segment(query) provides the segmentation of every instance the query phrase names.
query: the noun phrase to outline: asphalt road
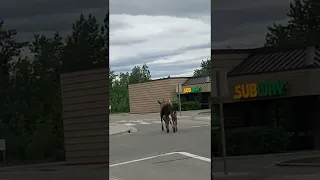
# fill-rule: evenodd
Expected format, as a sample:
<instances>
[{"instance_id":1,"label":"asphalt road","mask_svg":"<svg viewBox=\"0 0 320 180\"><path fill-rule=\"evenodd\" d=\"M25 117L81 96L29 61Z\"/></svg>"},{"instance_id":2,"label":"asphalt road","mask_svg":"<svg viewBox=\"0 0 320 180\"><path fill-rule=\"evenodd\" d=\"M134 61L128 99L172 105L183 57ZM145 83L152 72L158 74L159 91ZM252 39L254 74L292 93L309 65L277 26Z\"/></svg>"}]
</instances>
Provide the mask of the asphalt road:
<instances>
[{"instance_id":1,"label":"asphalt road","mask_svg":"<svg viewBox=\"0 0 320 180\"><path fill-rule=\"evenodd\" d=\"M211 170L210 169L210 127L209 122L188 120L187 118L178 120L178 132L173 133L171 128L170 133L166 133L166 131L161 131L161 125L157 119L139 119L135 121L131 120L123 121L117 119L118 123L125 123L138 129L138 131L131 134L126 134L111 136L110 139L110 176L112 180L161 180L166 179L205 180L210 179Z\"/></svg>"}]
</instances>

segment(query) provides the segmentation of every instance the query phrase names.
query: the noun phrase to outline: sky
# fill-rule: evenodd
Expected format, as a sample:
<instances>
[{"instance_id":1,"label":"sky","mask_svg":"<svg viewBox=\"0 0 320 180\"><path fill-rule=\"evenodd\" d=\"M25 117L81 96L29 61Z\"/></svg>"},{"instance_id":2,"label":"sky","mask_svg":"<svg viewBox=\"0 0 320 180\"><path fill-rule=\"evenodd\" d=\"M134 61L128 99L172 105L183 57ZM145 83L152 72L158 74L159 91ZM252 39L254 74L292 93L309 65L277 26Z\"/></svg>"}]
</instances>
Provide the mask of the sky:
<instances>
[{"instance_id":1,"label":"sky","mask_svg":"<svg viewBox=\"0 0 320 180\"><path fill-rule=\"evenodd\" d=\"M210 57L210 43L212 48L247 48L263 46L266 27L274 22L285 22L290 0L240 0L214 0L212 4L209 0L177 0L173 1L165 0L158 1L138 0L133 1L125 0L110 0L110 68L117 73L130 71L136 65L141 66L144 62L148 65L151 72L152 78L157 78L171 76L189 76L193 74L194 69L199 68L201 61ZM80 12L85 14L92 13L101 21L108 10L108 3L104 0L30 0L26 1L18 0L0 0L0 16L5 22L6 27L19 30L18 40L32 40L33 34L37 33L50 35L57 31L64 35L69 33L73 22L79 18ZM212 16L209 10L212 9Z\"/></svg>"}]
</instances>

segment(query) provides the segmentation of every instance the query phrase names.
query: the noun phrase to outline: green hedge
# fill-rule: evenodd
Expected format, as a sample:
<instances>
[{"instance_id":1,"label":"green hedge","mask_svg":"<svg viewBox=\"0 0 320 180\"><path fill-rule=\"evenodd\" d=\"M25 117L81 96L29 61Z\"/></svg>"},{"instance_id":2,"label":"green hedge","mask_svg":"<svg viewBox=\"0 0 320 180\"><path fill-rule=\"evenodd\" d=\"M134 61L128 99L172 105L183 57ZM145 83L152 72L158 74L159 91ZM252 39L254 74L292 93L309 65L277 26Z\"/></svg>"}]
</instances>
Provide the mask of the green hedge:
<instances>
[{"instance_id":1,"label":"green hedge","mask_svg":"<svg viewBox=\"0 0 320 180\"><path fill-rule=\"evenodd\" d=\"M287 150L288 140L287 132L284 129L280 128L256 127L248 127L244 128L238 128L230 130L226 130L226 140L227 154L228 156L243 155L261 154L285 152ZM212 151L214 156L221 156L221 137L220 131L212 131Z\"/></svg>"},{"instance_id":2,"label":"green hedge","mask_svg":"<svg viewBox=\"0 0 320 180\"><path fill-rule=\"evenodd\" d=\"M184 111L195 110L199 110L201 109L201 105L200 102L194 101L188 101L190 102L185 102L181 103L181 110ZM177 102L173 102L173 107L175 110L179 110L179 103Z\"/></svg>"}]
</instances>

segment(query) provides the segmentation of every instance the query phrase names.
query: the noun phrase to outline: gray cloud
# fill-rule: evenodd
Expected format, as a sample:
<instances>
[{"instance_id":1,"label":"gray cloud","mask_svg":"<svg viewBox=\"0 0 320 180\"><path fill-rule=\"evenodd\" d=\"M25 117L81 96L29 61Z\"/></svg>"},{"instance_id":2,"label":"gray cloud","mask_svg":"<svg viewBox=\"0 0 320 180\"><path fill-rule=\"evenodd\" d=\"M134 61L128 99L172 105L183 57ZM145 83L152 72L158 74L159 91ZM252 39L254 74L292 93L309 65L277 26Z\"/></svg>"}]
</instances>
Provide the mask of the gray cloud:
<instances>
[{"instance_id":1,"label":"gray cloud","mask_svg":"<svg viewBox=\"0 0 320 180\"><path fill-rule=\"evenodd\" d=\"M110 0L110 8L111 6L110 12L113 14L119 14L142 15L159 15L174 16L193 17L196 15L202 14L209 15L210 13L210 0L174 0L176 1L166 0L159 1L139 0L131 1L125 0Z\"/></svg>"},{"instance_id":2,"label":"gray cloud","mask_svg":"<svg viewBox=\"0 0 320 180\"><path fill-rule=\"evenodd\" d=\"M160 59L164 59L170 57L183 54L184 53L189 50L194 50L201 49L210 48L210 43L206 43L204 44L199 44L191 45L187 45L181 48L171 50L163 51L151 52L135 55L137 56L133 56L125 58L117 59L111 62L110 61L110 66L115 67L120 66L125 66L128 64L141 64L145 62L153 62ZM210 56L209 51L207 56Z\"/></svg>"},{"instance_id":3,"label":"gray cloud","mask_svg":"<svg viewBox=\"0 0 320 180\"><path fill-rule=\"evenodd\" d=\"M262 46L264 42L265 35L267 32L267 26L271 25L275 22L285 23L287 19L287 15L289 8L290 0L276 1L278 0L262 1L246 0L242 1L228 0L220 0L213 4L212 5L212 26L211 33L212 47L219 48L225 48L230 45L233 48L246 48L253 47Z\"/></svg>"},{"instance_id":4,"label":"gray cloud","mask_svg":"<svg viewBox=\"0 0 320 180\"><path fill-rule=\"evenodd\" d=\"M147 39L136 39L128 40L124 40L116 39L118 40L114 40L110 41L110 45L113 46L124 46L136 44L147 42Z\"/></svg>"},{"instance_id":5,"label":"gray cloud","mask_svg":"<svg viewBox=\"0 0 320 180\"><path fill-rule=\"evenodd\" d=\"M175 61L171 63L154 64L150 64L147 61L147 64L152 74L158 72L166 72L167 74L165 75L173 75L167 73L170 72L174 72L174 74L181 74L176 72L181 72L185 70L186 69L195 69L201 66L200 65L201 60L205 60L211 55L205 55L207 56L202 56L194 58L184 59L180 59ZM127 65L123 66L116 66L111 70L118 72L129 72L132 70L133 66Z\"/></svg>"},{"instance_id":6,"label":"gray cloud","mask_svg":"<svg viewBox=\"0 0 320 180\"><path fill-rule=\"evenodd\" d=\"M62 35L66 35L70 32L73 23L78 20L81 13L85 15L92 14L101 22L105 15L108 11L108 1L102 0L91 0L93 1L85 0L42 0L24 1L13 0L9 1L0 1L0 16L5 23L5 27L18 30L18 40L32 40L33 36L36 32L38 34L50 35L55 32L61 32Z\"/></svg>"},{"instance_id":7,"label":"gray cloud","mask_svg":"<svg viewBox=\"0 0 320 180\"><path fill-rule=\"evenodd\" d=\"M108 10L108 1L104 0L37 0L29 1L13 0L8 1L1 1L0 6L0 17L5 19L12 18L20 18L22 17L29 18L41 15L63 14L73 12L80 12L84 11L88 9L105 9L106 13Z\"/></svg>"}]
</instances>

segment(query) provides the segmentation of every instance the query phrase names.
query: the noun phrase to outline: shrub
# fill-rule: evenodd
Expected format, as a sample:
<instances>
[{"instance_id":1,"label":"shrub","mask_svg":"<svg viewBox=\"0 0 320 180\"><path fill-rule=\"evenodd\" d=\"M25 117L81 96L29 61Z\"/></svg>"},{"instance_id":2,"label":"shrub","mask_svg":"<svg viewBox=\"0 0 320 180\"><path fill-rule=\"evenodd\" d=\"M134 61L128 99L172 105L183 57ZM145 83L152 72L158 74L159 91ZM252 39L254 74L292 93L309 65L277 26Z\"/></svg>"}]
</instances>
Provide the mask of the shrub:
<instances>
[{"instance_id":1,"label":"shrub","mask_svg":"<svg viewBox=\"0 0 320 180\"><path fill-rule=\"evenodd\" d=\"M194 101L188 101L190 102L185 102L181 103L181 109L182 111L197 110L201 109L201 105L200 102ZM179 103L177 102L173 102L173 106L174 110L179 110Z\"/></svg>"},{"instance_id":2,"label":"shrub","mask_svg":"<svg viewBox=\"0 0 320 180\"><path fill-rule=\"evenodd\" d=\"M181 105L181 109L184 111L193 110L197 110L201 109L201 105L200 102L194 101L190 101L188 102L183 102Z\"/></svg>"},{"instance_id":3,"label":"shrub","mask_svg":"<svg viewBox=\"0 0 320 180\"><path fill-rule=\"evenodd\" d=\"M285 152L287 149L288 139L287 132L282 128L255 127L247 127L245 128L238 128L230 130L226 130L226 142L227 156L240 155L263 154ZM213 155L221 155L221 150L220 131L212 131L212 147Z\"/></svg>"}]
</instances>

